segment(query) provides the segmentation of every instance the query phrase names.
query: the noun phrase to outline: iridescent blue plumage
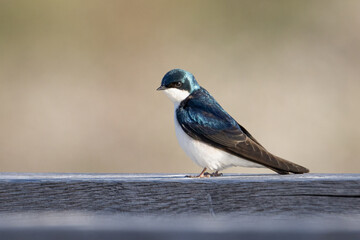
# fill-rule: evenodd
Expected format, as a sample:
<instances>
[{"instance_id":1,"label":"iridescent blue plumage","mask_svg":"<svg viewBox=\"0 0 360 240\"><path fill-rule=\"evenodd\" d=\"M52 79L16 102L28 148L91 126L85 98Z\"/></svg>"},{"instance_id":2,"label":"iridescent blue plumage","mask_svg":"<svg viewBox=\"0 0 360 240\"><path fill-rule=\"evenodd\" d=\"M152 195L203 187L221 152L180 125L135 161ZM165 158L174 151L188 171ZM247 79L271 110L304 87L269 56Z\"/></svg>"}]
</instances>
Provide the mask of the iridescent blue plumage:
<instances>
[{"instance_id":1,"label":"iridescent blue plumage","mask_svg":"<svg viewBox=\"0 0 360 240\"><path fill-rule=\"evenodd\" d=\"M165 74L162 80L161 87L165 88L169 88L173 87L175 83L180 82L182 83L181 89L191 93L194 91L199 89L200 87L195 78L192 74L184 70L180 69L174 69Z\"/></svg>"},{"instance_id":2,"label":"iridescent blue plumage","mask_svg":"<svg viewBox=\"0 0 360 240\"><path fill-rule=\"evenodd\" d=\"M216 129L217 130L222 130L227 128L236 126L237 124L235 120L230 116L204 88L200 88L194 92L186 99L182 102L176 112L177 114L177 118L180 124L184 123L193 124L199 124L211 132Z\"/></svg>"},{"instance_id":3,"label":"iridescent blue plumage","mask_svg":"<svg viewBox=\"0 0 360 240\"><path fill-rule=\"evenodd\" d=\"M201 88L195 91L186 99L182 102L176 112L177 119L180 125L186 130L185 125L186 124L195 132L201 129L201 134L193 134L189 131L185 131L190 135L194 135L191 137L200 139L199 135L212 135L224 131L231 129L234 131L235 130L245 135L261 146L256 140L246 129L236 122L204 88L200 87ZM203 141L208 141L208 139L202 138Z\"/></svg>"}]
</instances>

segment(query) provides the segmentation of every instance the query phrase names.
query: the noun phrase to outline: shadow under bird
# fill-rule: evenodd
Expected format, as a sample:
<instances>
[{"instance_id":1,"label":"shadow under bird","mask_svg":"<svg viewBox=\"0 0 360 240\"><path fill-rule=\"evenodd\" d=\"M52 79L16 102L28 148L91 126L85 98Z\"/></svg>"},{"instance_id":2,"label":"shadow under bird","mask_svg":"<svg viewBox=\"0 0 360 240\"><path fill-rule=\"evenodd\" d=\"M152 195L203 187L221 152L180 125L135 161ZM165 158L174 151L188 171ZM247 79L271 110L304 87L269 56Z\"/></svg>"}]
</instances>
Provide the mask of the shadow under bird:
<instances>
[{"instance_id":1,"label":"shadow under bird","mask_svg":"<svg viewBox=\"0 0 360 240\"><path fill-rule=\"evenodd\" d=\"M188 176L191 177L197 177L222 176L218 171L232 166L253 167L266 167L280 174L286 174L293 173L297 174L308 173L308 169L299 165L276 156L267 151L250 133L227 113L209 93L209 92L200 86L192 74L182 69L174 69L165 74L162 80L161 85L157 90L162 90L170 99L174 104L175 115L174 118L176 134L179 144L188 156L197 164L204 169L198 176ZM206 172L207 168L215 172L210 174Z\"/></svg>"}]
</instances>

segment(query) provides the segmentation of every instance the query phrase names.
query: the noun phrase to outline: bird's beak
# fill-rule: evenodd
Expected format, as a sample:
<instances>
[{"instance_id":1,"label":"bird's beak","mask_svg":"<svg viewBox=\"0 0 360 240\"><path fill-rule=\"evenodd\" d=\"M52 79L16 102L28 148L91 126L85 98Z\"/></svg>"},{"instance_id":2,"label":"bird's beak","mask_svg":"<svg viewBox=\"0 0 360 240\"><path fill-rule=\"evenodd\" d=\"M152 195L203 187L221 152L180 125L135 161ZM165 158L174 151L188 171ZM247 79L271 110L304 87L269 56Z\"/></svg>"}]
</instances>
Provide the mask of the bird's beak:
<instances>
[{"instance_id":1,"label":"bird's beak","mask_svg":"<svg viewBox=\"0 0 360 240\"><path fill-rule=\"evenodd\" d=\"M165 90L167 88L165 86L161 86L156 89L157 91L161 90Z\"/></svg>"}]
</instances>

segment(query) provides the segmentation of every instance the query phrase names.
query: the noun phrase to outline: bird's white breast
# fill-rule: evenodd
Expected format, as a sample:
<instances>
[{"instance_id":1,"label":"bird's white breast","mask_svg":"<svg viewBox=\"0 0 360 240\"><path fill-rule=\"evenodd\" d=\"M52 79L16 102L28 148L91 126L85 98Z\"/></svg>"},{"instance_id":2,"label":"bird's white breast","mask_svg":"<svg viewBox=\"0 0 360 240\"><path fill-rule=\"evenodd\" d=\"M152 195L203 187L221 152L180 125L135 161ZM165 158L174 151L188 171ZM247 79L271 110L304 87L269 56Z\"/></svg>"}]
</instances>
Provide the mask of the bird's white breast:
<instances>
[{"instance_id":1,"label":"bird's white breast","mask_svg":"<svg viewBox=\"0 0 360 240\"><path fill-rule=\"evenodd\" d=\"M175 125L175 129L177 138L180 145L185 152L195 163L204 168L207 168L213 171L216 171L233 166L254 167L263 167L263 166L244 159L238 157L211 146L200 141L194 139L187 135L179 124L176 115L176 110L178 106L174 105L175 109L174 119Z\"/></svg>"},{"instance_id":2,"label":"bird's white breast","mask_svg":"<svg viewBox=\"0 0 360 240\"><path fill-rule=\"evenodd\" d=\"M174 104L175 108L176 109L182 101L186 99L190 94L188 91L176 89L177 88L170 88L163 91Z\"/></svg>"}]
</instances>

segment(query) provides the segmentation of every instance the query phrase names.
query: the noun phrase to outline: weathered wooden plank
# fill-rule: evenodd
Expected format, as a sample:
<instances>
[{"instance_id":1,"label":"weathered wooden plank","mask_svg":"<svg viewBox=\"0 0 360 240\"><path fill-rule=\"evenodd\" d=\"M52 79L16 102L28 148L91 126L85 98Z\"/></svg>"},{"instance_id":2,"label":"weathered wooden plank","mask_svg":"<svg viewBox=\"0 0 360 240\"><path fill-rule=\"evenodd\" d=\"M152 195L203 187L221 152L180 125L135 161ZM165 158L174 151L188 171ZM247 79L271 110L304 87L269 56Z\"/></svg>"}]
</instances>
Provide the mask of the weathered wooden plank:
<instances>
[{"instance_id":1,"label":"weathered wooden plank","mask_svg":"<svg viewBox=\"0 0 360 240\"><path fill-rule=\"evenodd\" d=\"M311 174L282 176L273 174L262 175L244 174L232 174L217 178L203 179L188 179L181 175L151 174L64 174L56 173L52 174L30 173L0 173L0 212L49 211L86 211L103 213L160 214L204 214L217 215L221 214L242 215L272 215L276 214L287 215L342 214L360 214L360 174Z\"/></svg>"}]
</instances>

